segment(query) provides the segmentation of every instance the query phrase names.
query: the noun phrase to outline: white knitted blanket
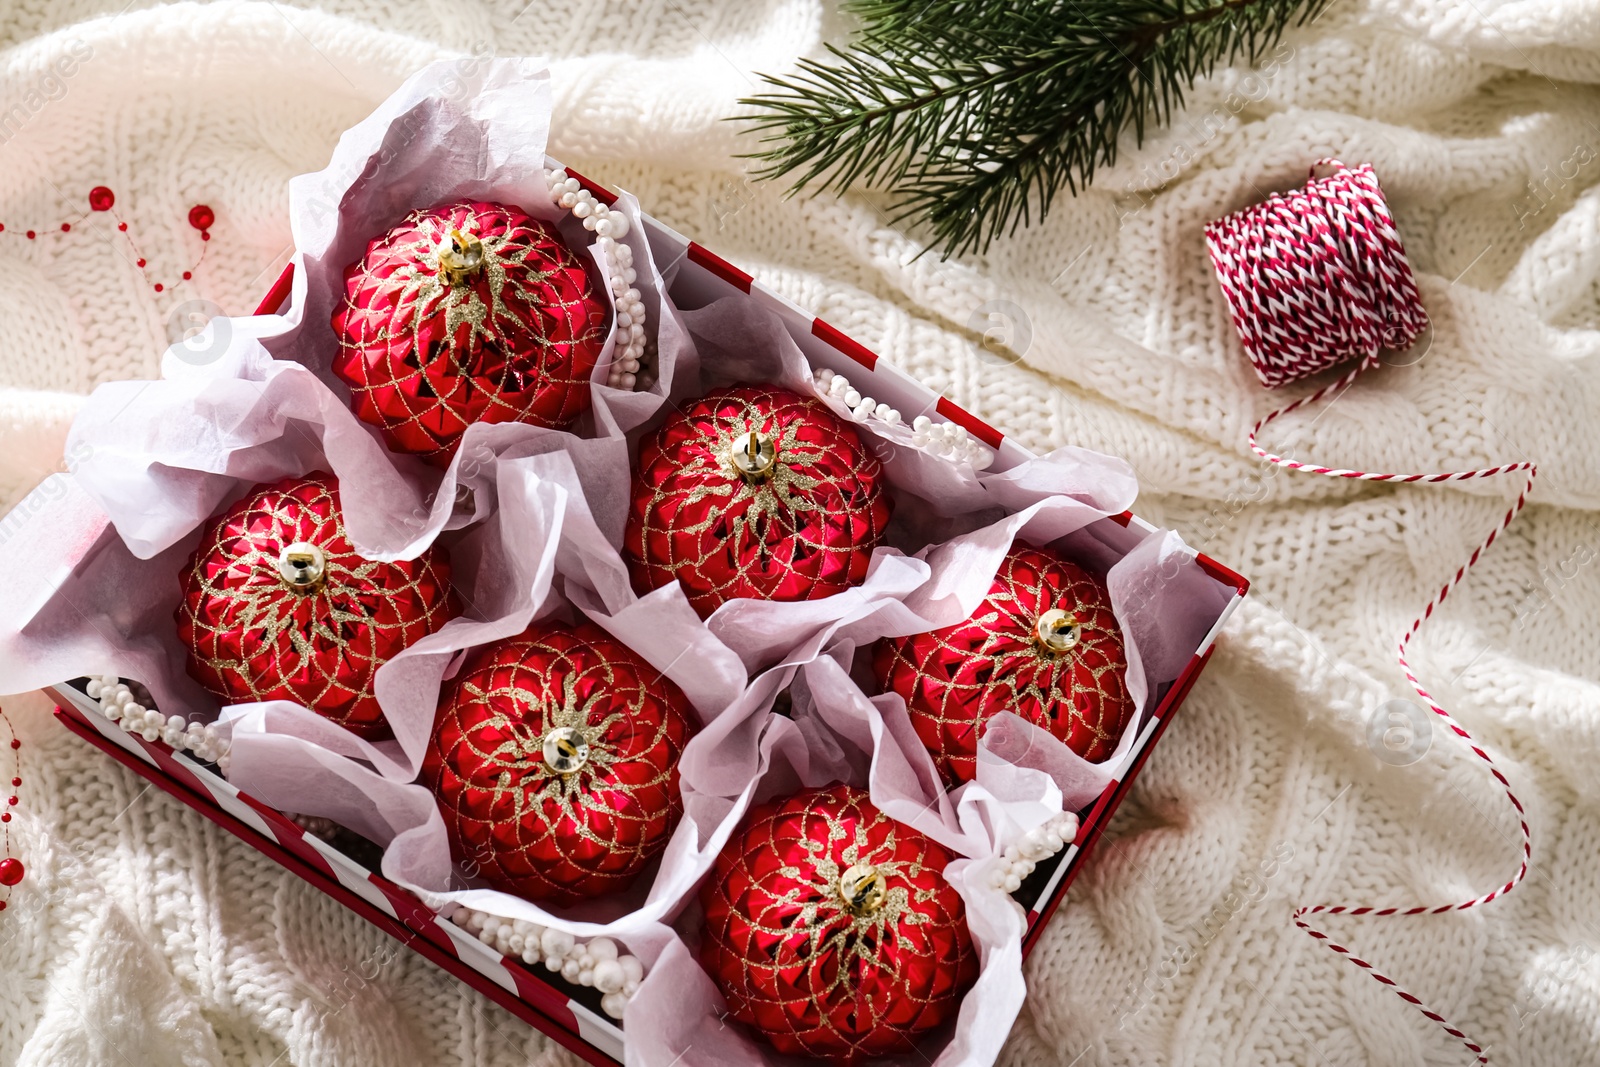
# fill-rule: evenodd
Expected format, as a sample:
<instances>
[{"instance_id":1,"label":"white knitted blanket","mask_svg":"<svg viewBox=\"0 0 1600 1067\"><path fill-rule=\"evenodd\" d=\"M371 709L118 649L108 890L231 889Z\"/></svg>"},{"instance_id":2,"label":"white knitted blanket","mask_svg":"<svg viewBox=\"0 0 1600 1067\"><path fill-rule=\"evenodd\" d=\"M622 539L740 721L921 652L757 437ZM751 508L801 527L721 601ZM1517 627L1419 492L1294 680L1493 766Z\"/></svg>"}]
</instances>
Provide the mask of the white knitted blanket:
<instances>
[{"instance_id":1,"label":"white knitted blanket","mask_svg":"<svg viewBox=\"0 0 1600 1067\"><path fill-rule=\"evenodd\" d=\"M1531 457L1542 465L1535 502L1416 641L1418 673L1495 756L1526 803L1536 845L1531 875L1505 900L1445 918L1330 918L1331 933L1476 1036L1497 1062L1563 1065L1600 1060L1600 689L1600 443L1592 416L1600 389L1600 0L1337 0L1316 26L1291 34L1263 76L1230 72L1205 85L1171 129L984 259L943 264L887 224L872 195L790 201L741 175L735 100L845 28L814 0L327 2L338 13L263 2L133 9L99 0L42 5L16 1L0 21L0 506L61 463L61 440L81 396L104 380L154 375L170 329L202 298L235 315L250 310L288 257L287 179L324 164L337 137L425 61L474 52L550 55L556 79L555 156L604 181L1037 450L1068 442L1124 455L1140 472L1141 511L1252 578L1255 590L1027 966L1032 993L1003 1059L1009 1064L1464 1064L1471 1058L1412 1008L1291 926L1296 903L1440 904L1488 891L1516 870L1516 822L1503 796L1460 741L1436 731L1423 758L1401 767L1376 758L1367 723L1384 702L1411 694L1392 657L1395 637L1504 510L1517 481L1410 487L1349 484L1262 468L1243 447L1246 429L1277 401L1254 382L1224 312L1202 244L1204 222L1301 178L1325 154L1377 165L1435 323L1421 362L1369 375L1331 407L1272 429L1301 458L1372 470L1454 470ZM0 1063L27 1065L503 1065L566 1060L527 1027L55 726L38 697L7 700L26 743L14 843L29 872L0 919ZM110 185L149 270L105 222L60 233L95 184ZM215 209L214 237L192 284L154 294L201 251L186 213L197 202ZM1019 365L979 350L985 330L1025 350Z\"/></svg>"}]
</instances>

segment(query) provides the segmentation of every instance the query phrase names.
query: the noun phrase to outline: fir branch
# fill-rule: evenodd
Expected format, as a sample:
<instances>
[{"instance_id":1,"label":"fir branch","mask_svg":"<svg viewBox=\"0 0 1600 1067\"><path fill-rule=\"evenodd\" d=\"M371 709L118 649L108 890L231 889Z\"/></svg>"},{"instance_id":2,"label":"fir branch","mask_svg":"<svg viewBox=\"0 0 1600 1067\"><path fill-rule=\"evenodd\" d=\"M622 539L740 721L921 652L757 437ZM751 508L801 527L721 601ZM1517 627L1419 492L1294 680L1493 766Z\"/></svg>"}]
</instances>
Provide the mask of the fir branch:
<instances>
[{"instance_id":1,"label":"fir branch","mask_svg":"<svg viewBox=\"0 0 1600 1067\"><path fill-rule=\"evenodd\" d=\"M994 238L1044 216L1062 186L1075 193L1090 182L1097 167L1115 162L1119 139L1129 128L1142 144L1148 122L1167 123L1196 79L1240 58L1253 65L1278 42L1286 28L1311 20L1332 0L856 0L847 5L863 23L848 51L829 46L826 61L803 60L792 78L763 76L776 91L742 101L761 112L749 121L760 139L758 178L792 177L791 193L807 187L840 192L856 184L891 188L900 196L895 219L925 222L945 255L985 250Z\"/></svg>"}]
</instances>

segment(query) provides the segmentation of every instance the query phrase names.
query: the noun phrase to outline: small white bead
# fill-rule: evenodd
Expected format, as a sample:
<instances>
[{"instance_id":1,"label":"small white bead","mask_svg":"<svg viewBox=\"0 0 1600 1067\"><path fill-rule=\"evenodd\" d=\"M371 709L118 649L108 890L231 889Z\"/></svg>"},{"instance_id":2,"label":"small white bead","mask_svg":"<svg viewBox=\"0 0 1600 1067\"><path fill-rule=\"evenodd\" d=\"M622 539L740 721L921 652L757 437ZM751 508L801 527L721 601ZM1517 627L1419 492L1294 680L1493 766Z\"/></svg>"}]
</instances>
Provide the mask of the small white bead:
<instances>
[{"instance_id":1,"label":"small white bead","mask_svg":"<svg viewBox=\"0 0 1600 1067\"><path fill-rule=\"evenodd\" d=\"M546 969L552 972L559 972L563 966L563 961L560 957L546 955L544 962Z\"/></svg>"},{"instance_id":2,"label":"small white bead","mask_svg":"<svg viewBox=\"0 0 1600 1067\"><path fill-rule=\"evenodd\" d=\"M593 228L597 235L609 237L614 233L611 220L607 218L598 221Z\"/></svg>"},{"instance_id":3,"label":"small white bead","mask_svg":"<svg viewBox=\"0 0 1600 1067\"><path fill-rule=\"evenodd\" d=\"M815 381L825 388L835 376L835 372L829 368L824 367L819 369L814 376Z\"/></svg>"},{"instance_id":4,"label":"small white bead","mask_svg":"<svg viewBox=\"0 0 1600 1067\"><path fill-rule=\"evenodd\" d=\"M636 323L628 327L629 336L635 339L642 340L644 335L642 326Z\"/></svg>"},{"instance_id":5,"label":"small white bead","mask_svg":"<svg viewBox=\"0 0 1600 1067\"><path fill-rule=\"evenodd\" d=\"M560 971L563 978L570 982L574 982L578 981L581 969L577 960L569 958L563 962Z\"/></svg>"},{"instance_id":6,"label":"small white bead","mask_svg":"<svg viewBox=\"0 0 1600 1067\"><path fill-rule=\"evenodd\" d=\"M111 706L102 706L102 710L106 717L113 722L119 722L123 716L122 710L119 706L113 705Z\"/></svg>"},{"instance_id":7,"label":"small white bead","mask_svg":"<svg viewBox=\"0 0 1600 1067\"><path fill-rule=\"evenodd\" d=\"M1006 846L1003 854L1006 861L1015 864L1020 857L1019 850L1015 844Z\"/></svg>"},{"instance_id":8,"label":"small white bead","mask_svg":"<svg viewBox=\"0 0 1600 1067\"><path fill-rule=\"evenodd\" d=\"M1020 888L1021 880L1015 873L1007 875L1003 889L1008 893L1014 893Z\"/></svg>"},{"instance_id":9,"label":"small white bead","mask_svg":"<svg viewBox=\"0 0 1600 1067\"><path fill-rule=\"evenodd\" d=\"M621 387L627 389L633 389L637 380L635 373L624 373L621 377Z\"/></svg>"},{"instance_id":10,"label":"small white bead","mask_svg":"<svg viewBox=\"0 0 1600 1067\"><path fill-rule=\"evenodd\" d=\"M850 389L844 393L843 397L844 403L848 406L853 408L860 403L862 398L860 392L854 389Z\"/></svg>"},{"instance_id":11,"label":"small white bead","mask_svg":"<svg viewBox=\"0 0 1600 1067\"><path fill-rule=\"evenodd\" d=\"M625 237L629 230L631 224L625 214L614 211L610 218L611 228L611 236L619 239Z\"/></svg>"},{"instance_id":12,"label":"small white bead","mask_svg":"<svg viewBox=\"0 0 1600 1067\"><path fill-rule=\"evenodd\" d=\"M913 430L919 433L925 433L933 426L932 421L928 416L920 415L914 419L912 426Z\"/></svg>"},{"instance_id":13,"label":"small white bead","mask_svg":"<svg viewBox=\"0 0 1600 1067\"><path fill-rule=\"evenodd\" d=\"M99 698L104 687L102 682L92 677L87 683L86 690L88 696L95 699Z\"/></svg>"},{"instance_id":14,"label":"small white bead","mask_svg":"<svg viewBox=\"0 0 1600 1067\"><path fill-rule=\"evenodd\" d=\"M640 367L640 361L636 358L631 357L624 359L621 365L623 371L629 373L637 373Z\"/></svg>"},{"instance_id":15,"label":"small white bead","mask_svg":"<svg viewBox=\"0 0 1600 1067\"><path fill-rule=\"evenodd\" d=\"M586 200L575 202L571 209L574 216L580 218L587 218L592 212L592 205Z\"/></svg>"},{"instance_id":16,"label":"small white bead","mask_svg":"<svg viewBox=\"0 0 1600 1067\"><path fill-rule=\"evenodd\" d=\"M1048 849L1050 854L1053 854L1060 851L1064 845L1064 840L1060 833L1059 834L1053 825L1047 828L1044 838L1044 843Z\"/></svg>"},{"instance_id":17,"label":"small white bead","mask_svg":"<svg viewBox=\"0 0 1600 1067\"><path fill-rule=\"evenodd\" d=\"M598 962L594 968L592 984L603 993L612 993L620 991L626 982L626 977L620 964L614 959L605 959Z\"/></svg>"},{"instance_id":18,"label":"small white bead","mask_svg":"<svg viewBox=\"0 0 1600 1067\"><path fill-rule=\"evenodd\" d=\"M561 195L558 202L561 207L567 209L573 208L578 202L576 197L572 192L568 192Z\"/></svg>"},{"instance_id":19,"label":"small white bead","mask_svg":"<svg viewBox=\"0 0 1600 1067\"><path fill-rule=\"evenodd\" d=\"M510 953L519 956L522 954L526 946L526 939L524 935L514 931L507 940Z\"/></svg>"},{"instance_id":20,"label":"small white bead","mask_svg":"<svg viewBox=\"0 0 1600 1067\"><path fill-rule=\"evenodd\" d=\"M167 724L177 730L182 730L186 728L187 722L183 716L174 714L168 717Z\"/></svg>"},{"instance_id":21,"label":"small white bead","mask_svg":"<svg viewBox=\"0 0 1600 1067\"><path fill-rule=\"evenodd\" d=\"M1013 873L1020 878L1025 878L1033 873L1036 864L1028 860L1024 860L1013 867Z\"/></svg>"},{"instance_id":22,"label":"small white bead","mask_svg":"<svg viewBox=\"0 0 1600 1067\"><path fill-rule=\"evenodd\" d=\"M587 946L587 953L590 958L597 963L606 960L617 960L619 953L616 944L608 938L600 937L591 941Z\"/></svg>"},{"instance_id":23,"label":"small white bead","mask_svg":"<svg viewBox=\"0 0 1600 1067\"><path fill-rule=\"evenodd\" d=\"M620 328L625 328L631 326L633 321L631 317L624 312L619 312L616 317L616 325Z\"/></svg>"},{"instance_id":24,"label":"small white bead","mask_svg":"<svg viewBox=\"0 0 1600 1067\"><path fill-rule=\"evenodd\" d=\"M850 387L848 379L842 375L834 375L828 383L828 388L830 395L843 395Z\"/></svg>"},{"instance_id":25,"label":"small white bead","mask_svg":"<svg viewBox=\"0 0 1600 1067\"><path fill-rule=\"evenodd\" d=\"M624 971L626 980L630 982L638 982L642 980L644 975L644 969L642 963L637 957L630 955L622 955L617 959Z\"/></svg>"},{"instance_id":26,"label":"small white bead","mask_svg":"<svg viewBox=\"0 0 1600 1067\"><path fill-rule=\"evenodd\" d=\"M538 944L532 939L526 939L523 951L521 955L523 962L531 966L540 963L542 958Z\"/></svg>"},{"instance_id":27,"label":"small white bead","mask_svg":"<svg viewBox=\"0 0 1600 1067\"><path fill-rule=\"evenodd\" d=\"M582 191L582 186L580 182L576 177L565 176L563 180L563 188L565 192L576 193Z\"/></svg>"},{"instance_id":28,"label":"small white bead","mask_svg":"<svg viewBox=\"0 0 1600 1067\"><path fill-rule=\"evenodd\" d=\"M622 275L625 281L631 284L636 280L636 271L630 267L623 269ZM627 246L623 246L624 250Z\"/></svg>"},{"instance_id":29,"label":"small white bead","mask_svg":"<svg viewBox=\"0 0 1600 1067\"><path fill-rule=\"evenodd\" d=\"M593 973L592 969L580 969L578 976L578 983L583 986L589 987L593 985Z\"/></svg>"},{"instance_id":30,"label":"small white bead","mask_svg":"<svg viewBox=\"0 0 1600 1067\"><path fill-rule=\"evenodd\" d=\"M625 982L621 992L626 997L630 998L637 993L640 984L639 980L630 979Z\"/></svg>"},{"instance_id":31,"label":"small white bead","mask_svg":"<svg viewBox=\"0 0 1600 1067\"><path fill-rule=\"evenodd\" d=\"M891 425L898 425L901 421L901 416L898 410L890 407L887 411L881 412L881 417L883 421Z\"/></svg>"},{"instance_id":32,"label":"small white bead","mask_svg":"<svg viewBox=\"0 0 1600 1067\"><path fill-rule=\"evenodd\" d=\"M1006 880L1009 868L1002 865L993 869L990 876L990 883L991 887L998 890L1003 888Z\"/></svg>"},{"instance_id":33,"label":"small white bead","mask_svg":"<svg viewBox=\"0 0 1600 1067\"><path fill-rule=\"evenodd\" d=\"M450 921L460 927L468 927L470 921L469 912L464 908L458 908L450 915Z\"/></svg>"},{"instance_id":34,"label":"small white bead","mask_svg":"<svg viewBox=\"0 0 1600 1067\"><path fill-rule=\"evenodd\" d=\"M858 405L855 406L853 413L857 418L866 418L870 416L876 407L876 403L874 399L870 397L863 397Z\"/></svg>"},{"instance_id":35,"label":"small white bead","mask_svg":"<svg viewBox=\"0 0 1600 1067\"><path fill-rule=\"evenodd\" d=\"M602 997L601 1004L602 1009L609 1016L620 1021L623 1017L628 1001L627 997L620 993L610 993Z\"/></svg>"},{"instance_id":36,"label":"small white bead","mask_svg":"<svg viewBox=\"0 0 1600 1067\"><path fill-rule=\"evenodd\" d=\"M145 741L150 742L156 742L160 737L160 732L159 728L149 726L145 726L142 730L138 731Z\"/></svg>"}]
</instances>

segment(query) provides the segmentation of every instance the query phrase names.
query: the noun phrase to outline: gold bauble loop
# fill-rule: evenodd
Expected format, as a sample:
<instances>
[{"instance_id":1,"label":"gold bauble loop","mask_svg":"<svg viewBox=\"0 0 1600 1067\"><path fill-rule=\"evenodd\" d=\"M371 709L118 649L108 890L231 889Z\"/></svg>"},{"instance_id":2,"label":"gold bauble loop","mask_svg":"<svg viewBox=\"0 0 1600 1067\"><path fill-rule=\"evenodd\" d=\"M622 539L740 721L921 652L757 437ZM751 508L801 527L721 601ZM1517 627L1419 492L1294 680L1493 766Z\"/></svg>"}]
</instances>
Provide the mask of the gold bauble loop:
<instances>
[{"instance_id":1,"label":"gold bauble loop","mask_svg":"<svg viewBox=\"0 0 1600 1067\"><path fill-rule=\"evenodd\" d=\"M588 759L590 748L583 734L574 727L557 727L546 734L542 742L544 762L551 771L563 775L571 775L581 769Z\"/></svg>"},{"instance_id":2,"label":"gold bauble loop","mask_svg":"<svg viewBox=\"0 0 1600 1067\"><path fill-rule=\"evenodd\" d=\"M855 915L863 917L873 914L881 907L885 900L887 888L885 876L875 865L868 863L852 865L841 876L839 882L839 892L846 907Z\"/></svg>"},{"instance_id":3,"label":"gold bauble loop","mask_svg":"<svg viewBox=\"0 0 1600 1067\"><path fill-rule=\"evenodd\" d=\"M478 274L484 265L484 251L482 242L475 234L452 228L448 244L441 245L438 254L438 266L441 277L452 286L463 284Z\"/></svg>"},{"instance_id":4,"label":"gold bauble loop","mask_svg":"<svg viewBox=\"0 0 1600 1067\"><path fill-rule=\"evenodd\" d=\"M770 437L752 429L747 434L735 439L729 450L728 460L735 472L748 483L755 484L770 478L777 466L777 450L775 441Z\"/></svg>"},{"instance_id":5,"label":"gold bauble loop","mask_svg":"<svg viewBox=\"0 0 1600 1067\"><path fill-rule=\"evenodd\" d=\"M325 553L317 545L306 542L296 542L286 546L280 551L277 562L278 575L283 584L295 592L311 593L321 588L326 578L327 561Z\"/></svg>"},{"instance_id":6,"label":"gold bauble loop","mask_svg":"<svg viewBox=\"0 0 1600 1067\"><path fill-rule=\"evenodd\" d=\"M1042 613L1036 622L1035 635L1038 642L1046 651L1056 655L1062 655L1074 649L1081 641L1081 619L1063 609L1055 608Z\"/></svg>"}]
</instances>

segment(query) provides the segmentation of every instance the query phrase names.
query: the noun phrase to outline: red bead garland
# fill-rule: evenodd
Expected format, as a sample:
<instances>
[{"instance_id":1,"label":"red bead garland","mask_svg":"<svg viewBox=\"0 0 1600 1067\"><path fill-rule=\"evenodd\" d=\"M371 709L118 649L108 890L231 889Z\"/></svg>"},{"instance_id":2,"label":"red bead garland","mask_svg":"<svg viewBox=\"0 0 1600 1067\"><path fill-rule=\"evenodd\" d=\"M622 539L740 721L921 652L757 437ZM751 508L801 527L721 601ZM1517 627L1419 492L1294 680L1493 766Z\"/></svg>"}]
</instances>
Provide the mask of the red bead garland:
<instances>
[{"instance_id":1,"label":"red bead garland","mask_svg":"<svg viewBox=\"0 0 1600 1067\"><path fill-rule=\"evenodd\" d=\"M0 837L0 848L6 856L0 860L0 885L8 888L17 886L24 878L25 868L22 862L11 855L11 845L9 833L10 811L0 812L0 824L5 825ZM15 735L15 729L4 709L0 707L0 721L11 735L10 748L14 753L21 749L21 741ZM14 776L10 779L13 790L19 789L22 783L20 756L16 756ZM7 799L7 806L16 806L20 797L14 791ZM7 902L0 900L0 911L6 910Z\"/></svg>"},{"instance_id":2,"label":"red bead garland","mask_svg":"<svg viewBox=\"0 0 1600 1067\"><path fill-rule=\"evenodd\" d=\"M117 232L128 235L129 225L114 210L116 199L113 189L101 184L91 189L87 197L89 211L59 224L60 233L71 233L76 225L96 213L109 213L117 219ZM189 225L199 231L203 243L200 256L181 275L182 281L190 281L205 257L206 244L211 238L210 230L216 219L214 210L206 204L196 204L188 211ZM135 265L142 273L146 272L147 262L130 235L127 241L135 256ZM153 291L159 294L176 287L176 283L156 281L151 283ZM26 229L22 235L30 241L39 239L40 233L37 229ZM0 233L7 232L5 224L0 223Z\"/></svg>"}]
</instances>

